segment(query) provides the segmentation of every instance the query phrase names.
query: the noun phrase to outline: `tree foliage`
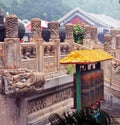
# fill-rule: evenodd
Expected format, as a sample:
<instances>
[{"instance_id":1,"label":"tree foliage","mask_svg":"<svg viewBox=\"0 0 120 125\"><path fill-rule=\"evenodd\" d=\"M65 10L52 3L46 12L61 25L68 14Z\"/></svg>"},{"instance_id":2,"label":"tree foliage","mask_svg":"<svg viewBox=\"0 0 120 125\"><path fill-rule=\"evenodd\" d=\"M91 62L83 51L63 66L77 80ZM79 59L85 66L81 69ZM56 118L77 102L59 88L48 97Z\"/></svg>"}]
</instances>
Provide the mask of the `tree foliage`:
<instances>
[{"instance_id":1,"label":"tree foliage","mask_svg":"<svg viewBox=\"0 0 120 125\"><path fill-rule=\"evenodd\" d=\"M74 25L73 28L73 32L74 40L76 43L83 44L82 41L83 43L83 37L84 39L85 32L84 28L79 25Z\"/></svg>"},{"instance_id":2,"label":"tree foliage","mask_svg":"<svg viewBox=\"0 0 120 125\"><path fill-rule=\"evenodd\" d=\"M42 0L6 0L2 1L2 0L0 2L0 6L1 6L4 13L2 14L4 14L7 12L16 14L19 18L23 19L27 19L31 20L32 18L36 17L50 21L53 20L57 20L66 14L74 8L77 7L79 7L86 11L93 13L99 14L103 14L114 17L115 18L119 18L120 16L120 5L118 0L82 0L68 0L70 1L62 0Z\"/></svg>"},{"instance_id":3,"label":"tree foliage","mask_svg":"<svg viewBox=\"0 0 120 125\"><path fill-rule=\"evenodd\" d=\"M48 1L42 0L22 0L21 2L16 0L12 0L11 3L10 3L7 5L4 4L9 12L9 13L13 13L17 15L19 18L23 19L27 19L31 20L33 18L37 18L37 17L42 19L50 21L52 20L56 20L60 18L60 17L65 15L66 14L71 10L71 8L64 4L62 0L56 1L58 0L52 0ZM6 11L3 6L2 4L2 8L5 12ZM4 0L6 1L8 0Z\"/></svg>"}]
</instances>

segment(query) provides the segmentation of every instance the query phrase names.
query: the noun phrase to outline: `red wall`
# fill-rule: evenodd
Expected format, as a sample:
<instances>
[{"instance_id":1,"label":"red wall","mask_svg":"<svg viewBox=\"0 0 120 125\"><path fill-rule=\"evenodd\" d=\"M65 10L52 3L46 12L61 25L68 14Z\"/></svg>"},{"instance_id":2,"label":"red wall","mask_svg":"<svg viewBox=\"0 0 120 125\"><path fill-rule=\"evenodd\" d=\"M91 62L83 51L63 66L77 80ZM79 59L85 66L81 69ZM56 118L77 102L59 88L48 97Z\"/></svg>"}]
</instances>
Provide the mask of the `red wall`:
<instances>
[{"instance_id":1,"label":"red wall","mask_svg":"<svg viewBox=\"0 0 120 125\"><path fill-rule=\"evenodd\" d=\"M87 23L78 17L76 17L72 19L69 23L76 24L81 24L79 25L87 24Z\"/></svg>"}]
</instances>

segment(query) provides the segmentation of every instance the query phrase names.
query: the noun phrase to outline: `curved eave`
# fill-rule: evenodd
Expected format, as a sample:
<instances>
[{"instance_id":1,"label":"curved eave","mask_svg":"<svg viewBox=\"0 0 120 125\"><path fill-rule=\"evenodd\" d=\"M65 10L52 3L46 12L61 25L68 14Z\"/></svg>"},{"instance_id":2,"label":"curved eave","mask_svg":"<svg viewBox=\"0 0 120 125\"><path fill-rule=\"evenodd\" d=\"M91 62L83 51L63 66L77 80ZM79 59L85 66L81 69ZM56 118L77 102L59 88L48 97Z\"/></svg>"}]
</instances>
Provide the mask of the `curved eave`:
<instances>
[{"instance_id":1,"label":"curved eave","mask_svg":"<svg viewBox=\"0 0 120 125\"><path fill-rule=\"evenodd\" d=\"M76 50L72 51L72 52L62 59L60 61L61 64L88 64L100 62L113 59L113 57L111 55L104 51L99 49L95 49L91 50Z\"/></svg>"},{"instance_id":2,"label":"curved eave","mask_svg":"<svg viewBox=\"0 0 120 125\"><path fill-rule=\"evenodd\" d=\"M99 62L107 61L108 60L112 60L114 58L110 58L110 59L101 60L92 62L60 62L60 64L78 64L82 65L91 64Z\"/></svg>"}]
</instances>

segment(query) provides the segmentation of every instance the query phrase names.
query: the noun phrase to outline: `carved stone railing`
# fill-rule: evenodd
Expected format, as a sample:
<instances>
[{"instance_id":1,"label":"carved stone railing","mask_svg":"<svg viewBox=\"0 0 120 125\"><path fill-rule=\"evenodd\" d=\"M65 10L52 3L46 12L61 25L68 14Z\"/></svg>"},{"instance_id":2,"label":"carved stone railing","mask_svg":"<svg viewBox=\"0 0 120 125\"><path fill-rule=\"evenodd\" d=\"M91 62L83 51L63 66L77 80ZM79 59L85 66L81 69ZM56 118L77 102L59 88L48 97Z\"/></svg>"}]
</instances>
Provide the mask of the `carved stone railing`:
<instances>
[{"instance_id":1,"label":"carved stone railing","mask_svg":"<svg viewBox=\"0 0 120 125\"><path fill-rule=\"evenodd\" d=\"M114 69L118 69L119 68L120 70L120 60L115 58L113 58L112 63Z\"/></svg>"},{"instance_id":2,"label":"carved stone railing","mask_svg":"<svg viewBox=\"0 0 120 125\"><path fill-rule=\"evenodd\" d=\"M65 55L65 56L69 54L71 50L69 43L64 42L60 44L60 55Z\"/></svg>"},{"instance_id":3,"label":"carved stone railing","mask_svg":"<svg viewBox=\"0 0 120 125\"><path fill-rule=\"evenodd\" d=\"M23 61L27 59L35 59L36 57L36 50L37 52L36 48L36 44L32 43L27 44L25 43L23 44L21 44L21 57Z\"/></svg>"},{"instance_id":4,"label":"carved stone railing","mask_svg":"<svg viewBox=\"0 0 120 125\"><path fill-rule=\"evenodd\" d=\"M6 37L9 38L18 38L18 20L17 16L13 14L10 14L6 16Z\"/></svg>"},{"instance_id":5,"label":"carved stone railing","mask_svg":"<svg viewBox=\"0 0 120 125\"><path fill-rule=\"evenodd\" d=\"M30 70L30 69L34 71L37 71L37 44L35 43L21 43L20 46L20 52L21 58L20 62L21 62L20 68L26 68Z\"/></svg>"},{"instance_id":6,"label":"carved stone railing","mask_svg":"<svg viewBox=\"0 0 120 125\"><path fill-rule=\"evenodd\" d=\"M118 59L119 57L119 46L120 36L118 35L116 37L116 47L117 51L116 50L112 48L112 45L110 41L112 36L115 36L114 32L112 32L112 35L106 35L104 41L105 39L105 41L104 45L97 40L97 29L96 27L87 25L84 27L86 32L85 37L83 41L83 45L78 44L74 43L73 32L73 25L69 24L68 23L65 27L66 37L63 43L60 43L59 34L59 26L58 22L54 21L50 23L49 27L51 32L51 34L49 42L45 42L41 37L41 32L40 28L41 20L37 18L35 18L31 21L32 35L32 42L28 43L19 43L19 38L17 38L16 32L18 32L17 25L17 17L14 15L10 15L12 16L7 16L6 24L7 32L7 38L5 38L5 43L1 43L0 46L0 62L1 60L0 67L3 68L9 68L13 69L24 68L29 69L33 71L36 71L45 73L45 75L50 74L54 74L64 71L62 72L66 71L66 66L59 63L60 59L64 58L68 54L74 49L74 50L79 49L103 49ZM15 31L10 37L9 33L12 32L11 28L12 26ZM116 34L118 34L119 33L117 31Z\"/></svg>"},{"instance_id":7,"label":"carved stone railing","mask_svg":"<svg viewBox=\"0 0 120 125\"><path fill-rule=\"evenodd\" d=\"M116 47L116 41L117 43L116 39L116 36L119 35L120 35L120 30L118 29L111 29L111 44L113 49L117 48Z\"/></svg>"},{"instance_id":8,"label":"carved stone railing","mask_svg":"<svg viewBox=\"0 0 120 125\"><path fill-rule=\"evenodd\" d=\"M83 40L83 45L88 48L91 49L103 49L104 47L102 43L98 40L97 35L97 27L93 26L86 25L84 26L85 32L85 36Z\"/></svg>"},{"instance_id":9,"label":"carved stone railing","mask_svg":"<svg viewBox=\"0 0 120 125\"><path fill-rule=\"evenodd\" d=\"M83 45L82 45L75 43L72 45L74 46L74 50L78 50L89 49L89 48Z\"/></svg>"},{"instance_id":10,"label":"carved stone railing","mask_svg":"<svg viewBox=\"0 0 120 125\"><path fill-rule=\"evenodd\" d=\"M111 55L112 57L113 55L113 58L111 62L109 61L105 62L103 68L105 69L104 72L104 80L110 83L110 85L117 85L115 86L119 85L119 83L120 79L118 74L117 73L120 68L120 49L119 51L120 45L120 30L112 29L111 28L111 33L109 34L105 34L104 37L104 51L105 51Z\"/></svg>"},{"instance_id":11,"label":"carved stone railing","mask_svg":"<svg viewBox=\"0 0 120 125\"><path fill-rule=\"evenodd\" d=\"M67 56L72 50L71 51L71 46L69 42L62 42L64 43L60 43L60 59L61 59ZM67 73L65 72L67 72L66 69L66 65L60 64L60 71Z\"/></svg>"},{"instance_id":12,"label":"carved stone railing","mask_svg":"<svg viewBox=\"0 0 120 125\"><path fill-rule=\"evenodd\" d=\"M32 33L32 37L30 43L19 43L18 32L18 18L14 15L8 15L6 21L6 37L3 43L0 43L0 100L0 112L1 110L0 117L1 117L0 124L6 125L7 121L10 121L10 125L14 125L39 124L34 122L34 121L44 117L42 113L46 114L46 112L50 113L55 110L60 111L59 109L64 106L65 108L68 107L67 103L68 99L73 97L73 77L67 74L66 65L61 65L59 62L61 58L63 58L73 50L80 49L88 49L103 48L103 44L99 43L96 36L97 32L95 27L85 26L85 30L86 30L84 42L82 43L86 43L82 45L74 43L73 32L73 26L70 24L65 26L66 37L63 43L60 43L59 34L59 24L53 21L49 26L51 34L49 42L45 42L41 37L41 29L40 31L41 20L35 17L31 22ZM120 35L116 36L116 49L113 49L110 42L112 35L108 35L105 40L104 49L109 53L115 57L112 61L106 62L102 69L105 69L105 73L106 77L104 78L109 78L109 82L113 81L116 78L114 72L119 67L120 63L119 58L120 53L119 49L120 43ZM54 104L60 103L62 101L62 105L55 106ZM49 105L53 107L46 111L45 108L49 108ZM11 96L13 98L8 98ZM119 82L120 80L116 81Z\"/></svg>"},{"instance_id":13,"label":"carved stone railing","mask_svg":"<svg viewBox=\"0 0 120 125\"><path fill-rule=\"evenodd\" d=\"M38 18L33 18L31 21L31 28L32 34L32 38L36 39L36 41L40 39L41 37L41 32L40 28L41 24L41 20Z\"/></svg>"},{"instance_id":14,"label":"carved stone railing","mask_svg":"<svg viewBox=\"0 0 120 125\"><path fill-rule=\"evenodd\" d=\"M112 54L113 57L119 59L120 59L120 55L119 57L120 51L119 53L120 45L120 30L116 29L111 29L111 33L109 34L105 34L104 37L104 49L105 51L110 53L111 52L115 54Z\"/></svg>"},{"instance_id":15,"label":"carved stone railing","mask_svg":"<svg viewBox=\"0 0 120 125\"><path fill-rule=\"evenodd\" d=\"M5 57L4 50L5 52L4 47L4 43L0 43L0 69L3 68L5 68Z\"/></svg>"},{"instance_id":16,"label":"carved stone railing","mask_svg":"<svg viewBox=\"0 0 120 125\"><path fill-rule=\"evenodd\" d=\"M104 49L104 45L100 42L99 41L95 44L94 48L99 49L105 50Z\"/></svg>"},{"instance_id":17,"label":"carved stone railing","mask_svg":"<svg viewBox=\"0 0 120 125\"><path fill-rule=\"evenodd\" d=\"M84 26L85 32L85 37L84 35L85 39L91 39L91 26L90 25L86 25Z\"/></svg>"},{"instance_id":18,"label":"carved stone railing","mask_svg":"<svg viewBox=\"0 0 120 125\"><path fill-rule=\"evenodd\" d=\"M116 49L118 49L119 51L120 47L120 34L118 35L116 35L116 46L115 44Z\"/></svg>"},{"instance_id":19,"label":"carved stone railing","mask_svg":"<svg viewBox=\"0 0 120 125\"><path fill-rule=\"evenodd\" d=\"M46 75L47 72L48 74L52 72L57 72L58 59L57 58L57 45L54 43L50 42L46 43L48 42L44 42L42 46L43 50L42 53L43 51L43 61L42 59L43 63L43 67L42 65L43 69L43 71Z\"/></svg>"}]
</instances>

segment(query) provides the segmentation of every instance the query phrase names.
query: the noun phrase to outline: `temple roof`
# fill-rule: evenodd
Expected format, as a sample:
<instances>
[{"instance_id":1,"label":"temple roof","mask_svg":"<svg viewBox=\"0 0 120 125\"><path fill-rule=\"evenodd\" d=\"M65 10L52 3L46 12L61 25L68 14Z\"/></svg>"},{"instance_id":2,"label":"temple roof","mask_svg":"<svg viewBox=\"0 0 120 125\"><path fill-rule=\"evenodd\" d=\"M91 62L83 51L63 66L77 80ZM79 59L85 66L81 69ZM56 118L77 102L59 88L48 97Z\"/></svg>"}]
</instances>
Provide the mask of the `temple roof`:
<instances>
[{"instance_id":1,"label":"temple roof","mask_svg":"<svg viewBox=\"0 0 120 125\"><path fill-rule=\"evenodd\" d=\"M95 14L87 12L79 8L76 8L74 9L64 16L59 19L58 18L58 23L59 21L60 25L64 25L68 23L73 19L77 17L78 17L80 18L88 24L94 26L101 27L112 28L110 27L115 28L120 28L120 21L117 20L112 18L113 17L106 16L102 14L103 15L97 14Z\"/></svg>"}]
</instances>

